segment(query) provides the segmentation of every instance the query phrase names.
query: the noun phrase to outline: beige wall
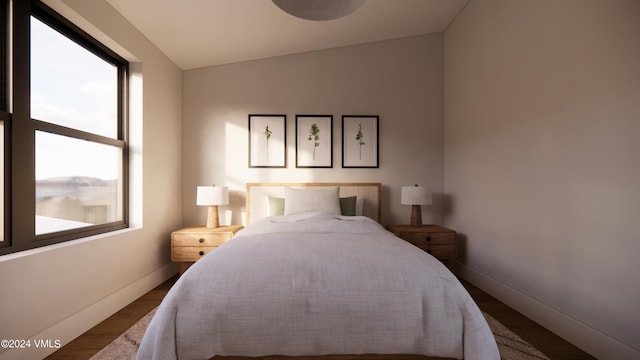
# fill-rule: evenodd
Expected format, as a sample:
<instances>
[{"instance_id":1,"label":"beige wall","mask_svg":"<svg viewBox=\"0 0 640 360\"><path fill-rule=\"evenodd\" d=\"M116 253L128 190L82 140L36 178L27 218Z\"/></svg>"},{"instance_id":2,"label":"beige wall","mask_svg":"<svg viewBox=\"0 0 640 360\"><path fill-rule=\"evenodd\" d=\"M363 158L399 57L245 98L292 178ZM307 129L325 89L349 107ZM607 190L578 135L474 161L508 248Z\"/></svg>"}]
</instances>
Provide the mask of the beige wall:
<instances>
[{"instance_id":1,"label":"beige wall","mask_svg":"<svg viewBox=\"0 0 640 360\"><path fill-rule=\"evenodd\" d=\"M423 210L424 223L441 223L442 161L442 34L437 34L233 64L185 71L183 77L183 219L184 225L205 224L206 210L195 205L196 186L209 184L226 185L232 190L230 207L233 223L240 223L246 182L264 181L355 182L369 181L383 183L383 222L409 222L410 206L400 205L400 186L417 183L431 186L435 194L433 206L425 206ZM248 169L248 114L287 114L287 139L288 167L284 169ZM341 161L341 118L342 114L374 114L380 116L380 169L343 169ZM333 114L334 155L332 169L304 169L295 167L295 114Z\"/></svg>"},{"instance_id":2,"label":"beige wall","mask_svg":"<svg viewBox=\"0 0 640 360\"><path fill-rule=\"evenodd\" d=\"M195 186L213 183L230 186L232 221L239 224L246 181L374 181L383 183L383 223L408 222L410 208L399 204L399 186L418 183L433 187L435 205L423 208L424 223L444 223L462 233L462 255L457 268L464 276L546 326L601 358L637 358L640 291L635 285L635 256L639 252L640 169L635 156L640 148L635 138L640 131L639 1L549 1L473 0L444 34L429 35L182 72L102 0L48 0L51 5L132 62L139 102L132 103L133 167L132 217L134 229L0 259L0 338L31 338L60 339L65 343L176 272L169 262L169 232L183 225L204 224L207 210L195 206ZM287 113L288 165L286 169L248 169L247 164L247 115L251 113ZM380 114L380 169L341 169L341 118L342 114ZM295 114L330 114L334 116L334 167L330 169L295 169ZM1 351L0 359L32 357L35 352Z\"/></svg>"},{"instance_id":3,"label":"beige wall","mask_svg":"<svg viewBox=\"0 0 640 360\"><path fill-rule=\"evenodd\" d=\"M97 38L112 47L126 59L135 63L132 67L131 140L132 176L131 209L132 229L6 256L0 257L0 339L43 339L60 340L63 345L145 293L176 272L176 267L170 263L169 233L181 226L181 71L121 17L103 0L52 0L46 2ZM40 358L56 349L37 349L33 346L27 350L0 350L0 359L29 359Z\"/></svg>"},{"instance_id":4,"label":"beige wall","mask_svg":"<svg viewBox=\"0 0 640 360\"><path fill-rule=\"evenodd\" d=\"M640 160L640 65L640 1L595 0L555 1L472 0L444 34L445 100L444 174L445 192L449 197L444 223L462 233L463 247L460 270L465 276L524 313L600 358L607 359L640 359L638 256L640 252Z\"/></svg>"}]
</instances>

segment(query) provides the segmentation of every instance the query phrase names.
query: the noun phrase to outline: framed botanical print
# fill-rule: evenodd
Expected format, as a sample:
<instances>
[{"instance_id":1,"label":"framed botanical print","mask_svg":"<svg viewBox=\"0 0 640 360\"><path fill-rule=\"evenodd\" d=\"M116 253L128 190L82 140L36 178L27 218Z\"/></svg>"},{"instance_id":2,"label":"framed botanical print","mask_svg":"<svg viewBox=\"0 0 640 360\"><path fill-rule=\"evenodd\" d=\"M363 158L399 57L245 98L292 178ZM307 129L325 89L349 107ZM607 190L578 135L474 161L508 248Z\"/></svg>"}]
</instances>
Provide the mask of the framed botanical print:
<instances>
[{"instance_id":1,"label":"framed botanical print","mask_svg":"<svg viewBox=\"0 0 640 360\"><path fill-rule=\"evenodd\" d=\"M342 168L379 168L379 116L375 115L342 115Z\"/></svg>"},{"instance_id":2,"label":"framed botanical print","mask_svg":"<svg viewBox=\"0 0 640 360\"><path fill-rule=\"evenodd\" d=\"M286 115L276 114L249 114L249 168L286 168Z\"/></svg>"},{"instance_id":3,"label":"framed botanical print","mask_svg":"<svg viewBox=\"0 0 640 360\"><path fill-rule=\"evenodd\" d=\"M296 167L301 168L329 168L333 167L333 115L296 115Z\"/></svg>"}]
</instances>

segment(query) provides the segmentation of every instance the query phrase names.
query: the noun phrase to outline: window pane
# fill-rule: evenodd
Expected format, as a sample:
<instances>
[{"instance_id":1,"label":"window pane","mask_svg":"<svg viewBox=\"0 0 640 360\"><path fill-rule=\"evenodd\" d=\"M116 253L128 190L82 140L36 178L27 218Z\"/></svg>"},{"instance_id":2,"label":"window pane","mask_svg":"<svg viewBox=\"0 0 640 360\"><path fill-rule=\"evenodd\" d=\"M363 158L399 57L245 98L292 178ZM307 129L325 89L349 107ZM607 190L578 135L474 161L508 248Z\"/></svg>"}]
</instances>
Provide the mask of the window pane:
<instances>
[{"instance_id":1,"label":"window pane","mask_svg":"<svg viewBox=\"0 0 640 360\"><path fill-rule=\"evenodd\" d=\"M36 135L36 235L123 220L122 207L122 150L116 147L38 131Z\"/></svg>"},{"instance_id":2,"label":"window pane","mask_svg":"<svg viewBox=\"0 0 640 360\"><path fill-rule=\"evenodd\" d=\"M117 67L105 61L35 18L31 16L31 114L32 118L113 138L117 138Z\"/></svg>"},{"instance_id":3,"label":"window pane","mask_svg":"<svg viewBox=\"0 0 640 360\"><path fill-rule=\"evenodd\" d=\"M2 28L0 28L0 102L0 110L9 111L8 102L8 92L9 82L8 84L9 69L8 65L9 61L9 53L7 45L9 42L9 27L4 24L8 24L8 16L7 16L9 4L4 1L0 1L0 24L2 24Z\"/></svg>"},{"instance_id":4,"label":"window pane","mask_svg":"<svg viewBox=\"0 0 640 360\"><path fill-rule=\"evenodd\" d=\"M0 121L0 242L4 242L4 203L5 205L4 198L4 175L5 177L4 170L4 122Z\"/></svg>"}]
</instances>

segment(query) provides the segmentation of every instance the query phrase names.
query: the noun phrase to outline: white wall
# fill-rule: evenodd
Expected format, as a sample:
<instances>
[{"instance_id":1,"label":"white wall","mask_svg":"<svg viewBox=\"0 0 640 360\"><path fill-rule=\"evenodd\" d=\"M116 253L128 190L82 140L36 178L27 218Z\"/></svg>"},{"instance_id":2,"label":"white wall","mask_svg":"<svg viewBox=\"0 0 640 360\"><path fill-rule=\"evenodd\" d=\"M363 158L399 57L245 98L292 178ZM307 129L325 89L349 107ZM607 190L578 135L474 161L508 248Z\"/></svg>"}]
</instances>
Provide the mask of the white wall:
<instances>
[{"instance_id":1,"label":"white wall","mask_svg":"<svg viewBox=\"0 0 640 360\"><path fill-rule=\"evenodd\" d=\"M60 340L63 345L156 286L178 270L170 263L169 232L181 227L181 71L141 35L103 0L52 0L46 2L95 37L112 47L126 59L137 63L132 66L132 156L132 229L6 256L0 257L0 339L43 339ZM42 357L56 349L37 349L33 346L27 350L0 350L0 359L30 359Z\"/></svg>"},{"instance_id":2,"label":"white wall","mask_svg":"<svg viewBox=\"0 0 640 360\"><path fill-rule=\"evenodd\" d=\"M409 223L410 206L400 205L400 186L417 183L431 186L435 194L434 205L422 207L424 223L441 223L442 163L442 34L437 34L233 64L185 71L183 77L183 222L187 225L205 224L206 209L195 206L196 186L209 184L228 185L232 191L230 208L233 212L233 223L241 223L240 211L245 201L245 183L261 181L318 182L381 182L383 186L383 222ZM284 169L262 169L248 168L248 114L287 114L287 135L288 167ZM380 116L380 169L343 169L341 161L341 118L342 114L372 114ZM333 114L334 155L332 169L304 169L295 167L295 114Z\"/></svg>"},{"instance_id":3,"label":"white wall","mask_svg":"<svg viewBox=\"0 0 640 360\"><path fill-rule=\"evenodd\" d=\"M444 34L445 92L444 182L449 201L445 208L445 224L463 234L463 249L460 270L465 277L550 329L598 357L605 359L640 359L638 256L640 252L640 164L638 160L640 123L640 1L576 0L554 1L472 0Z\"/></svg>"}]
</instances>

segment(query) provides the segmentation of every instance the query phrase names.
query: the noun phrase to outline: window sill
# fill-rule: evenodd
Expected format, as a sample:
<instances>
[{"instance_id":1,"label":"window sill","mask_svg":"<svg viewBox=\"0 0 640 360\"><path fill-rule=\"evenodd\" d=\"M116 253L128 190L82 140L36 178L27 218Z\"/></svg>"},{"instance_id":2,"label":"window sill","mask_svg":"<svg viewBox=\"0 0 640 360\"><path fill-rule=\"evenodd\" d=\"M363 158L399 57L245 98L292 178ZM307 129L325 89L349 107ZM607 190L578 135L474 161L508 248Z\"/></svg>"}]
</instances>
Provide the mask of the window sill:
<instances>
[{"instance_id":1,"label":"window sill","mask_svg":"<svg viewBox=\"0 0 640 360\"><path fill-rule=\"evenodd\" d=\"M118 236L141 230L141 228L134 228L130 227L125 229L117 230L111 232L99 234L77 239L54 244L26 250L4 255L0 255L0 263L46 252L80 244L111 237Z\"/></svg>"}]
</instances>

